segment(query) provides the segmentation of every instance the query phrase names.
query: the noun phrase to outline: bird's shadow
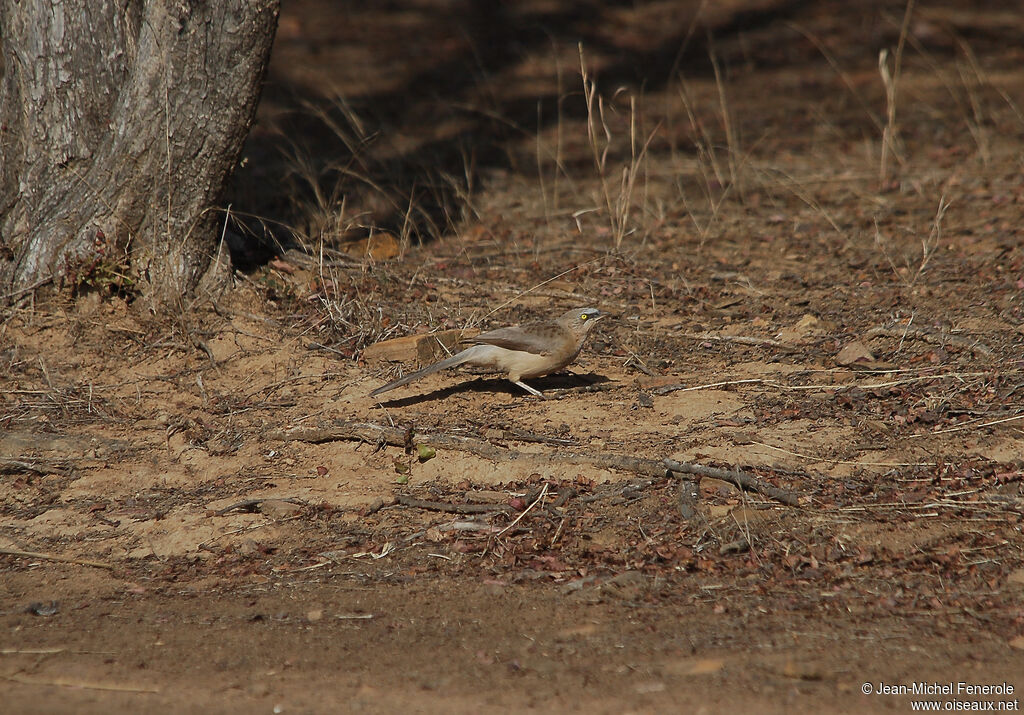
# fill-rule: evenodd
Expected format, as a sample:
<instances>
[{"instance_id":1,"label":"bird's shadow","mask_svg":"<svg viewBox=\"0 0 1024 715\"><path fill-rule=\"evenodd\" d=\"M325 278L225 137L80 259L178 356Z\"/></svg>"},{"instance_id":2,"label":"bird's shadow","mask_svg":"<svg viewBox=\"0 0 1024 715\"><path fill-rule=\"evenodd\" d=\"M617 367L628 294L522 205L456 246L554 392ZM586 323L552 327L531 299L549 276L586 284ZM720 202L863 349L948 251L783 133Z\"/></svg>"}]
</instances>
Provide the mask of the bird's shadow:
<instances>
[{"instance_id":1,"label":"bird's shadow","mask_svg":"<svg viewBox=\"0 0 1024 715\"><path fill-rule=\"evenodd\" d=\"M504 378L491 377L471 379L429 392L396 399L379 400L380 404L387 407L407 407L435 400L443 399L456 394L469 392L480 393L504 393L531 399L539 399ZM591 373L583 374L563 373L527 381L528 384L544 393L553 390L561 390L610 382L608 377Z\"/></svg>"}]
</instances>

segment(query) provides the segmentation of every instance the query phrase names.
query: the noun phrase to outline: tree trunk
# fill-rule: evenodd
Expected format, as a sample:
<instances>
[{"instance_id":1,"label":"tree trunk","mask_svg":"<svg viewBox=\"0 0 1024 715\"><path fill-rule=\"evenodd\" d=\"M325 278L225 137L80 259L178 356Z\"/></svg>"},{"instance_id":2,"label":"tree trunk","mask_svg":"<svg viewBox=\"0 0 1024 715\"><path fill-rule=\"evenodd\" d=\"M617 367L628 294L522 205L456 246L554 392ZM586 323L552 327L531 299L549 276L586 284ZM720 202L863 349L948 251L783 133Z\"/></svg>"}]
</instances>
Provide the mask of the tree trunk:
<instances>
[{"instance_id":1,"label":"tree trunk","mask_svg":"<svg viewBox=\"0 0 1024 715\"><path fill-rule=\"evenodd\" d=\"M74 284L115 285L163 302L194 289L216 253L223 214L215 208L239 155L253 116L276 25L280 0L131 0L0 0L0 296L7 299L48 280Z\"/></svg>"}]
</instances>

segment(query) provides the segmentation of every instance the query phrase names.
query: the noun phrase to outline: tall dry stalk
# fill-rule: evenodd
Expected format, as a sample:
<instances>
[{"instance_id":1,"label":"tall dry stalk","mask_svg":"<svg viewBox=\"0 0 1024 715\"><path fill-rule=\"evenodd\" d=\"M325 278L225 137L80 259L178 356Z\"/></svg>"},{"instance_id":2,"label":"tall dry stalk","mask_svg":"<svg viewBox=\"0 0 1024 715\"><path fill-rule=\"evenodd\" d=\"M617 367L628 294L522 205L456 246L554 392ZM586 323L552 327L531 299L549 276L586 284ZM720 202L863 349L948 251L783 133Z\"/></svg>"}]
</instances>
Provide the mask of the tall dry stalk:
<instances>
[{"instance_id":1,"label":"tall dry stalk","mask_svg":"<svg viewBox=\"0 0 1024 715\"><path fill-rule=\"evenodd\" d=\"M734 126L726 95L724 83L715 52L711 51L710 57L714 73L718 94L720 110L726 136L727 158L731 184L735 187L740 195L741 201L745 202L744 189L740 167L740 156L739 143Z\"/></svg>"},{"instance_id":2,"label":"tall dry stalk","mask_svg":"<svg viewBox=\"0 0 1024 715\"><path fill-rule=\"evenodd\" d=\"M883 131L879 170L879 181L881 186L888 184L892 177L890 158L894 156L902 165L903 159L899 150L898 129L896 114L898 102L898 86L902 68L902 57L909 30L909 25L916 0L907 0L904 16L896 49L893 58L891 70L889 64L889 53L887 49L882 49L879 54L879 70L886 95L886 121Z\"/></svg>"},{"instance_id":3,"label":"tall dry stalk","mask_svg":"<svg viewBox=\"0 0 1024 715\"><path fill-rule=\"evenodd\" d=\"M700 236L701 246L705 242L712 228L717 221L723 204L733 192L739 193L741 202L745 200L747 154L743 152L738 132L731 113L725 81L716 56L712 49L710 59L714 72L718 104L719 120L725 135L724 149L716 141L697 113L688 85L680 73L680 98L690 124L692 139L696 152L696 163L701 175L705 197L711 214L702 226L697 217L697 213L687 208L687 214L691 216ZM680 182L680 192L683 202L688 203Z\"/></svg>"},{"instance_id":4,"label":"tall dry stalk","mask_svg":"<svg viewBox=\"0 0 1024 715\"><path fill-rule=\"evenodd\" d=\"M582 43L579 47L581 73L587 112L587 131L594 162L600 181L604 208L607 212L614 247L617 252L626 236L632 232L630 221L633 205L633 196L643 169L647 151L654 135L653 131L641 147L638 137L636 97L630 96L629 124L630 158L628 163L623 165L618 182L613 178L609 163L609 156L614 140L608 121L606 103L597 90L597 84L587 69Z\"/></svg>"}]
</instances>

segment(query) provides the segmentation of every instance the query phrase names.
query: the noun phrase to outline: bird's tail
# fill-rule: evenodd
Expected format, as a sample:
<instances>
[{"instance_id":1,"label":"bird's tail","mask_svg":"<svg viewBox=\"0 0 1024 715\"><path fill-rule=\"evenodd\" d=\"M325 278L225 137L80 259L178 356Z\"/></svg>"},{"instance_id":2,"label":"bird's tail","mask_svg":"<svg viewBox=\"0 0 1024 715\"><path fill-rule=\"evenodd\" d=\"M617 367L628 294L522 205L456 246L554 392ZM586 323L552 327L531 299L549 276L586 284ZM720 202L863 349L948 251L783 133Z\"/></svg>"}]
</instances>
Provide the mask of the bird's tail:
<instances>
[{"instance_id":1,"label":"bird's tail","mask_svg":"<svg viewBox=\"0 0 1024 715\"><path fill-rule=\"evenodd\" d=\"M458 366L473 359L481 346L472 346L458 353L422 369L404 376L372 391L369 396L375 396L410 383L421 378L447 368Z\"/></svg>"}]
</instances>

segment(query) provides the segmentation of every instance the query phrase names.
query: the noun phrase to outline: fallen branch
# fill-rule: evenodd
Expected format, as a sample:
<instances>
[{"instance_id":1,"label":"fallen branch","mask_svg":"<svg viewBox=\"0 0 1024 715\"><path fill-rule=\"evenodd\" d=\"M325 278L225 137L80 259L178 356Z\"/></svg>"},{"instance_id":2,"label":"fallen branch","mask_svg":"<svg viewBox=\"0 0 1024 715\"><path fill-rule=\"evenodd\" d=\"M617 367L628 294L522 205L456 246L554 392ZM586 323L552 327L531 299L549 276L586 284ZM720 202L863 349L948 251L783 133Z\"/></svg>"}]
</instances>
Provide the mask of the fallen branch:
<instances>
[{"instance_id":1,"label":"fallen branch","mask_svg":"<svg viewBox=\"0 0 1024 715\"><path fill-rule=\"evenodd\" d=\"M394 505L397 501L394 497L386 499L382 498L378 498L359 511L362 516L368 516L376 513L385 507Z\"/></svg>"},{"instance_id":2,"label":"fallen branch","mask_svg":"<svg viewBox=\"0 0 1024 715\"><path fill-rule=\"evenodd\" d=\"M0 555L8 555L20 557L53 561L113 570L115 566L105 563L53 554L0 548Z\"/></svg>"},{"instance_id":3,"label":"fallen branch","mask_svg":"<svg viewBox=\"0 0 1024 715\"><path fill-rule=\"evenodd\" d=\"M68 475L68 469L63 461L59 466L57 462L35 461L28 461L12 459L0 459L0 473L9 474L25 473L30 474L37 474L43 476L50 474L56 474L64 476Z\"/></svg>"},{"instance_id":4,"label":"fallen branch","mask_svg":"<svg viewBox=\"0 0 1024 715\"><path fill-rule=\"evenodd\" d=\"M501 434L488 435L490 439L515 441L529 443L547 444L556 446L569 447L577 446L579 444L577 440L569 438L559 438L520 430L508 429L492 430Z\"/></svg>"},{"instance_id":5,"label":"fallen branch","mask_svg":"<svg viewBox=\"0 0 1024 715\"><path fill-rule=\"evenodd\" d=\"M769 484L755 475L746 472L727 470L679 462L666 458L663 463L667 469L671 472L704 476L729 482L741 489L758 493L781 503L791 506L799 506L798 496L794 493Z\"/></svg>"},{"instance_id":6,"label":"fallen branch","mask_svg":"<svg viewBox=\"0 0 1024 715\"><path fill-rule=\"evenodd\" d=\"M725 470L669 460L660 460L613 454L584 454L560 451L534 453L502 448L485 440L447 433L416 433L412 435L411 442L467 452L495 461L516 461L548 466L553 462L586 466L653 477L664 477L671 472L711 477L732 483L744 490L755 492L784 504L798 506L797 494L773 486L751 473ZM405 428L384 426L371 423L342 422L331 428L297 428L290 430L274 430L267 434L268 439L321 443L344 440L364 441L373 444L385 444L406 448L410 442L410 431Z\"/></svg>"}]
</instances>

